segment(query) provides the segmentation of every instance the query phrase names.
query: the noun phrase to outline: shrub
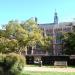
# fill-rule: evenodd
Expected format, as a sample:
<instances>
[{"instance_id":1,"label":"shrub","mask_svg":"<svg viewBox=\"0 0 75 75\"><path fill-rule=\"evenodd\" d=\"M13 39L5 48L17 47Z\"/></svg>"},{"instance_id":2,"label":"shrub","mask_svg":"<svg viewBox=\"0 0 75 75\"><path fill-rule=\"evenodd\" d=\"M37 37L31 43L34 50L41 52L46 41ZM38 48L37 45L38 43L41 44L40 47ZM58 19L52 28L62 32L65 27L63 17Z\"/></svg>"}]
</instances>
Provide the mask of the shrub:
<instances>
[{"instance_id":1,"label":"shrub","mask_svg":"<svg viewBox=\"0 0 75 75\"><path fill-rule=\"evenodd\" d=\"M4 66L4 62L6 55L1 53L0 56L0 75L3 75L4 71L3 70Z\"/></svg>"},{"instance_id":2,"label":"shrub","mask_svg":"<svg viewBox=\"0 0 75 75\"><path fill-rule=\"evenodd\" d=\"M4 55L6 54L4 54L0 55L1 56L0 59L0 63L3 65L0 65L2 74L4 71L4 75L18 75L22 70L25 64L25 58L21 55L15 53L11 53L9 54ZM3 71L3 72L2 73L2 71Z\"/></svg>"},{"instance_id":3,"label":"shrub","mask_svg":"<svg viewBox=\"0 0 75 75\"><path fill-rule=\"evenodd\" d=\"M2 66L5 59L6 55L1 53L0 56L0 66Z\"/></svg>"},{"instance_id":4,"label":"shrub","mask_svg":"<svg viewBox=\"0 0 75 75\"><path fill-rule=\"evenodd\" d=\"M1 66L0 69L0 75L3 75L3 70Z\"/></svg>"}]
</instances>

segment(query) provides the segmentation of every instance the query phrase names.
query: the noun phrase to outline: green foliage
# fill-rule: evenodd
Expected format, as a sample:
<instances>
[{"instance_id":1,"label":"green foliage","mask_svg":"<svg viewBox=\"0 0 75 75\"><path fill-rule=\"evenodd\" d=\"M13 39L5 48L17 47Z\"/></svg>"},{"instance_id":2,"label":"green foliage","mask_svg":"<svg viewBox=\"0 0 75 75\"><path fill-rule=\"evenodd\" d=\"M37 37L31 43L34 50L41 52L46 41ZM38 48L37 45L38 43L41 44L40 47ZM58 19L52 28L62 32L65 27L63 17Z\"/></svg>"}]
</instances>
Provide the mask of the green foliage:
<instances>
[{"instance_id":1,"label":"green foliage","mask_svg":"<svg viewBox=\"0 0 75 75\"><path fill-rule=\"evenodd\" d=\"M13 21L9 21L7 25L5 25L6 34L6 38L7 36L9 39L10 35L14 35L15 37L15 33L18 28L22 28L21 27L19 22L15 20L16 21L11 20Z\"/></svg>"},{"instance_id":2,"label":"green foliage","mask_svg":"<svg viewBox=\"0 0 75 75\"><path fill-rule=\"evenodd\" d=\"M3 72L4 66L4 61L6 57L6 55L4 54L0 54L0 75L4 75L4 70Z\"/></svg>"},{"instance_id":3,"label":"green foliage","mask_svg":"<svg viewBox=\"0 0 75 75\"><path fill-rule=\"evenodd\" d=\"M31 46L35 45L38 41L39 42L44 41L42 40L43 38L42 31L40 30L37 24L33 19L30 19L20 25L27 31L28 35L26 42L26 45ZM40 38L40 39L39 40L39 38Z\"/></svg>"},{"instance_id":4,"label":"green foliage","mask_svg":"<svg viewBox=\"0 0 75 75\"><path fill-rule=\"evenodd\" d=\"M5 30L0 30L0 37L4 36L3 37L6 35L5 34Z\"/></svg>"},{"instance_id":5,"label":"green foliage","mask_svg":"<svg viewBox=\"0 0 75 75\"><path fill-rule=\"evenodd\" d=\"M0 52L8 53L9 52L16 52L16 51L20 52L25 50L27 46L29 47L30 45L31 47L36 45L37 43L41 45L41 46L48 47L48 43L50 47L50 43L49 40L50 42L49 38L45 37L43 37L42 33L43 34L41 29L40 31L40 29L35 21L31 18L31 19L28 20L22 23L20 23L17 21L9 21L8 24L5 25L4 27L5 27L3 31L1 29L0 34L1 32L0 39Z\"/></svg>"},{"instance_id":6,"label":"green foliage","mask_svg":"<svg viewBox=\"0 0 75 75\"><path fill-rule=\"evenodd\" d=\"M0 70L3 74L4 75L18 75L22 70L25 65L25 58L21 55L13 53L8 54L4 55L6 54L0 54Z\"/></svg>"},{"instance_id":7,"label":"green foliage","mask_svg":"<svg viewBox=\"0 0 75 75\"><path fill-rule=\"evenodd\" d=\"M18 41L15 39L9 39L4 37L0 37L0 52L4 53L15 52L15 51L18 46Z\"/></svg>"},{"instance_id":8,"label":"green foliage","mask_svg":"<svg viewBox=\"0 0 75 75\"><path fill-rule=\"evenodd\" d=\"M41 47L41 49L46 50L50 50L51 42L52 38L48 36L44 37L43 36L43 40L40 45Z\"/></svg>"},{"instance_id":9,"label":"green foliage","mask_svg":"<svg viewBox=\"0 0 75 75\"><path fill-rule=\"evenodd\" d=\"M23 68L25 65L25 58L23 56L13 53L9 53L11 54L7 55L6 60L6 64L10 65L11 67L9 68L11 68L9 72L12 74L16 73L15 74L15 75L20 73Z\"/></svg>"},{"instance_id":10,"label":"green foliage","mask_svg":"<svg viewBox=\"0 0 75 75\"><path fill-rule=\"evenodd\" d=\"M64 53L69 55L74 54L75 54L75 33L73 32L68 32L70 33L65 33L63 40L64 41L63 45L64 49L63 48Z\"/></svg>"},{"instance_id":11,"label":"green foliage","mask_svg":"<svg viewBox=\"0 0 75 75\"><path fill-rule=\"evenodd\" d=\"M25 22L21 24L24 29L28 31L28 39L26 41L28 46L32 46L38 44L40 48L44 49L42 50L46 50L50 49L51 41L52 40L51 37L46 36L45 38L42 34L43 34L43 31L41 30L40 29L35 21L31 19L30 19Z\"/></svg>"}]
</instances>

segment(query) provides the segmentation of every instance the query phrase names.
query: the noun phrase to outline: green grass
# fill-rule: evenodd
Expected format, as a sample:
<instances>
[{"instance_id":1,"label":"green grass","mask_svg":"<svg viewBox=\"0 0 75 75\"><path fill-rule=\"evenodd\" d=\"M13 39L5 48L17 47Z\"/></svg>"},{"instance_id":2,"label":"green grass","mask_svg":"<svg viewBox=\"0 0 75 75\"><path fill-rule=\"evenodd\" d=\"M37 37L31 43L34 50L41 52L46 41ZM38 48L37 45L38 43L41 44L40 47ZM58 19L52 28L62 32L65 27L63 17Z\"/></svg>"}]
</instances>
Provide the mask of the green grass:
<instances>
[{"instance_id":1,"label":"green grass","mask_svg":"<svg viewBox=\"0 0 75 75\"><path fill-rule=\"evenodd\" d=\"M75 72L26 72L22 74L20 75L75 75Z\"/></svg>"}]
</instances>

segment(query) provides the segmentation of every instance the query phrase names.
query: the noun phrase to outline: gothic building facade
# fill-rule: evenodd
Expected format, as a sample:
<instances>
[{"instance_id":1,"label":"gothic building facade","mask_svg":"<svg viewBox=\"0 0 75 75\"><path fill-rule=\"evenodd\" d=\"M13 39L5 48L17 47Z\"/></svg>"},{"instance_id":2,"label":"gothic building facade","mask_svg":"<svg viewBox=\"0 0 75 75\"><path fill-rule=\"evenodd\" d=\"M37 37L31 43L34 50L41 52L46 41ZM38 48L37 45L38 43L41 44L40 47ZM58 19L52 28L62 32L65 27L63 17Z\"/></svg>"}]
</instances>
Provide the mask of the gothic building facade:
<instances>
[{"instance_id":1,"label":"gothic building facade","mask_svg":"<svg viewBox=\"0 0 75 75\"><path fill-rule=\"evenodd\" d=\"M38 55L36 56L45 55L62 55L62 51L63 49L62 45L63 43L61 39L57 39L61 36L62 32L64 33L65 32L72 32L73 30L73 28L75 24L74 22L65 22L59 23L58 18L57 12L55 12L54 15L54 23L50 23L40 24L37 25L41 28L39 29L42 29L44 33L44 35L49 36L51 36L53 38L52 42L52 46L50 50L51 51L46 52L48 51L44 51L39 49L35 49L31 50L31 52L27 54L31 55L29 54L34 55ZM36 17L35 20L36 21L37 21Z\"/></svg>"}]
</instances>

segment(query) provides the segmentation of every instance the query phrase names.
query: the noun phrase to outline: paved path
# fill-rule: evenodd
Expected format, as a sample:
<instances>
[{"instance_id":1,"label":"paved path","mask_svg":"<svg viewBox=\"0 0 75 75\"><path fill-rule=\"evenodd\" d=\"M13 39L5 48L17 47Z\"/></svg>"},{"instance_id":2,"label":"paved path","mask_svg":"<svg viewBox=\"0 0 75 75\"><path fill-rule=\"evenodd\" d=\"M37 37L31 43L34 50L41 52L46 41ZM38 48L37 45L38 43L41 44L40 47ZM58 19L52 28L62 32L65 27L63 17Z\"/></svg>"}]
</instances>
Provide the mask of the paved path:
<instances>
[{"instance_id":1,"label":"paved path","mask_svg":"<svg viewBox=\"0 0 75 75\"><path fill-rule=\"evenodd\" d=\"M43 72L41 71L47 72L45 71L56 72L75 72L75 68L53 68L41 67L24 67L23 71L40 71Z\"/></svg>"}]
</instances>

